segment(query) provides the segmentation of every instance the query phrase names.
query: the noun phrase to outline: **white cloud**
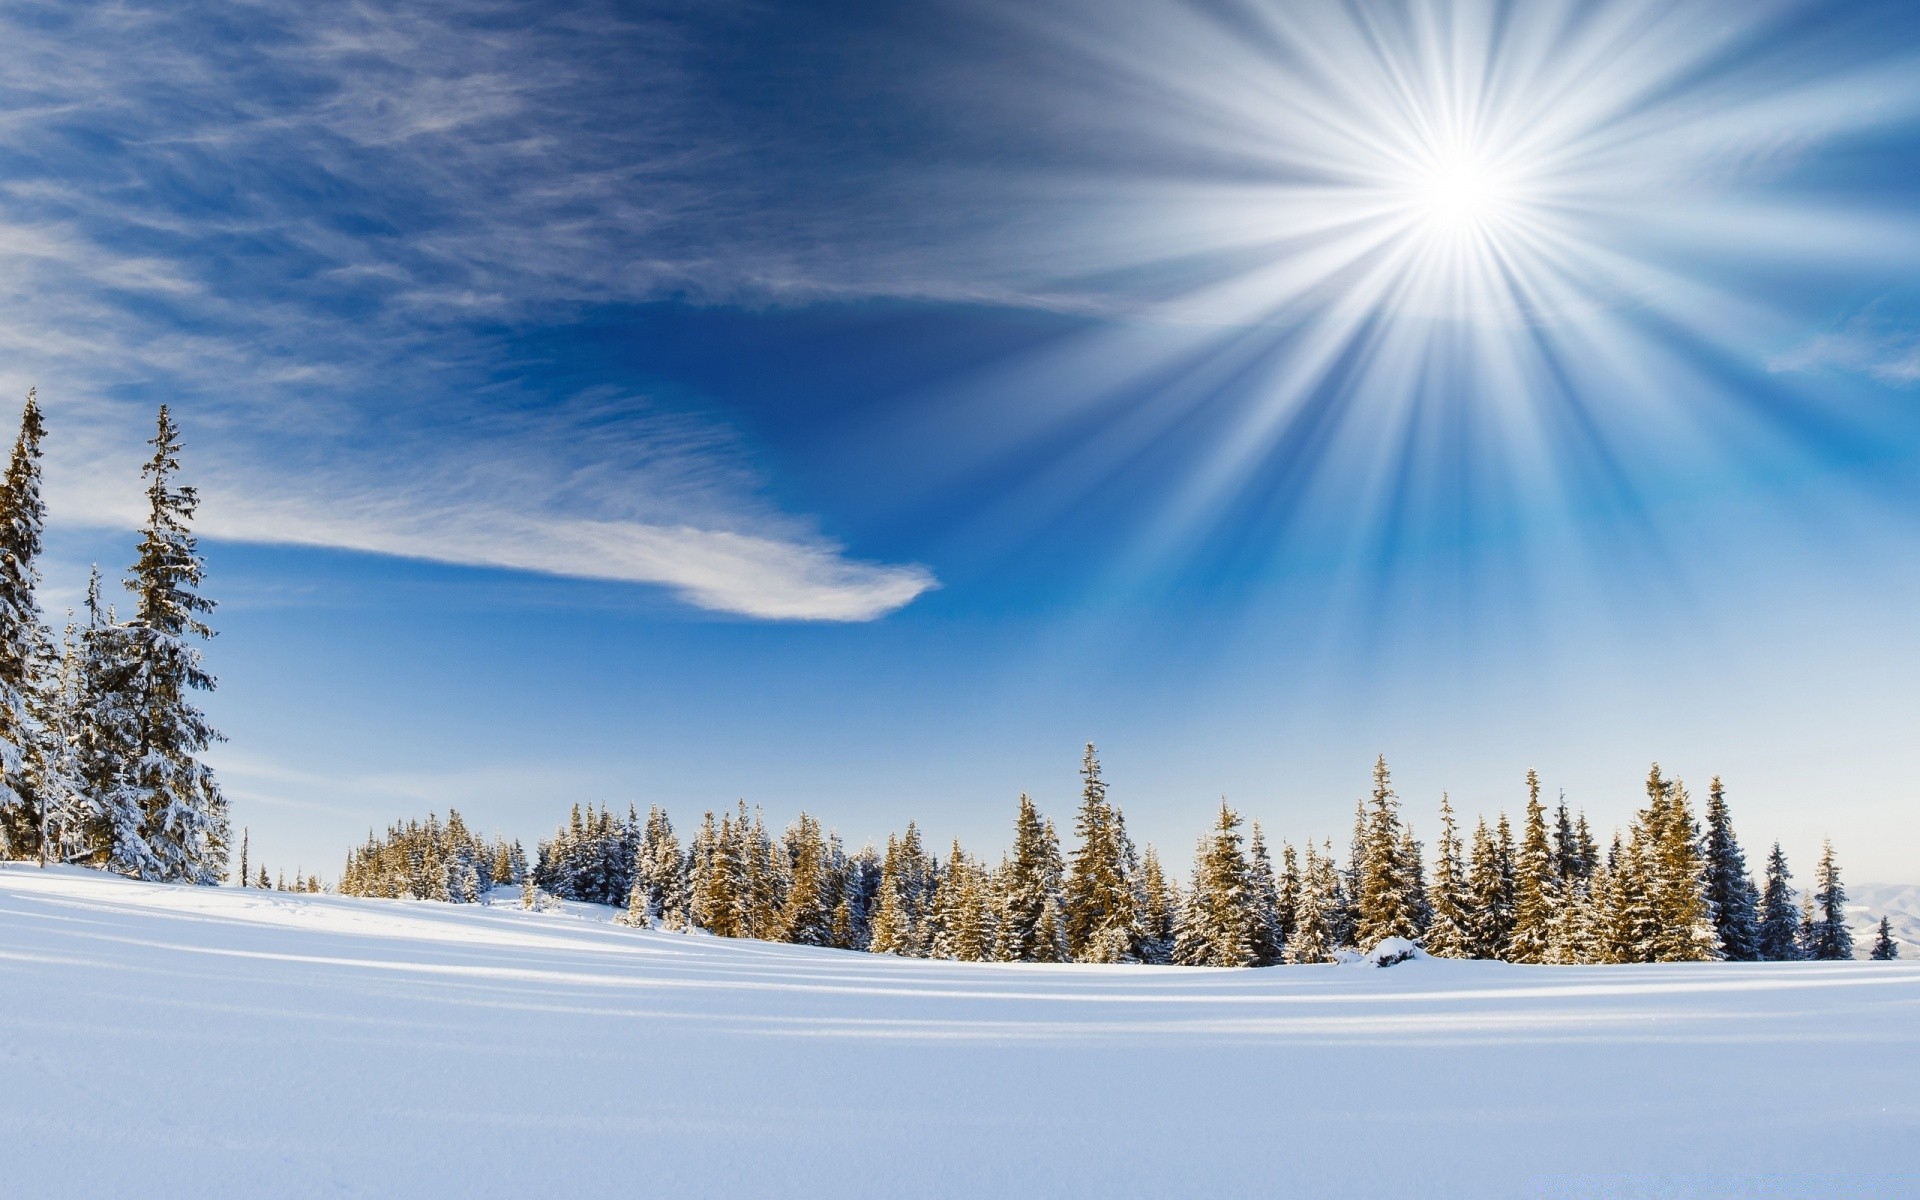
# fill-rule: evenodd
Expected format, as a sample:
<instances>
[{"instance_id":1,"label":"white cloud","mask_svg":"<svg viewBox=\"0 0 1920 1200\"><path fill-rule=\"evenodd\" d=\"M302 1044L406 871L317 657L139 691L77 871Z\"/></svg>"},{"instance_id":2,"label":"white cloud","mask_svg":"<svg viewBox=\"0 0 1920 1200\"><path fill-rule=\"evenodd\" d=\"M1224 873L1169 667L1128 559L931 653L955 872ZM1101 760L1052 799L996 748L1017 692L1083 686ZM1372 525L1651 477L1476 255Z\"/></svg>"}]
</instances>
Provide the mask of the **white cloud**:
<instances>
[{"instance_id":1,"label":"white cloud","mask_svg":"<svg viewBox=\"0 0 1920 1200\"><path fill-rule=\"evenodd\" d=\"M1863 375L1889 385L1907 387L1920 383L1920 331L1888 327L1866 318L1858 318L1841 331L1818 334L1793 349L1767 358L1766 367L1771 372L1804 372L1831 370Z\"/></svg>"}]
</instances>

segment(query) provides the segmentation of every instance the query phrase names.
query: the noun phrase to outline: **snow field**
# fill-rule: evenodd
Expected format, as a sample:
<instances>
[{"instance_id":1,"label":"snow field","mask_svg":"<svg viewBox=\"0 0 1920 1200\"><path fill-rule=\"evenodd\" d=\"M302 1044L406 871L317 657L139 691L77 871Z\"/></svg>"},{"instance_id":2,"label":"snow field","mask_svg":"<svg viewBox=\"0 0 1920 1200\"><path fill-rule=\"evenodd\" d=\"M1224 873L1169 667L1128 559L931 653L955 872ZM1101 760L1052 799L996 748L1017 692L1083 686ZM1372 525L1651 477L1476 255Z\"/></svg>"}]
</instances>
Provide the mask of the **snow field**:
<instances>
[{"instance_id":1,"label":"snow field","mask_svg":"<svg viewBox=\"0 0 1920 1200\"><path fill-rule=\"evenodd\" d=\"M1359 965L1232 970L941 963L624 929L591 905L554 912L138 884L85 871L0 865L0 1008L7 1030L0 1121L12 1151L0 1179L5 1196L965 1196L1920 1197L1920 963L1697 964L1639 967L1531 967L1421 959L1383 970Z\"/></svg>"}]
</instances>

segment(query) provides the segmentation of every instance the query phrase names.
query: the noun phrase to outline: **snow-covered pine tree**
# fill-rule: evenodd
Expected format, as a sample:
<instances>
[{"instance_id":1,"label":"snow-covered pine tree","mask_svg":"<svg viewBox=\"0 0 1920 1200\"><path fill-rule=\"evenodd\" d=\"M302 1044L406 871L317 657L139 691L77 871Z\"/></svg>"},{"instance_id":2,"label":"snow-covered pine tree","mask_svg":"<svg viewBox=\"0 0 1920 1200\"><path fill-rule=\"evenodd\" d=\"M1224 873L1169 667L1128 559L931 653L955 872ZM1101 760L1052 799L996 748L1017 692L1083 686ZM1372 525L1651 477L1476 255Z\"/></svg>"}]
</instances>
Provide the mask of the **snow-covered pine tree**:
<instances>
[{"instance_id":1,"label":"snow-covered pine tree","mask_svg":"<svg viewBox=\"0 0 1920 1200\"><path fill-rule=\"evenodd\" d=\"M999 881L1000 907L996 956L1001 961L1038 962L1066 962L1064 924L1060 891L1060 854L1051 823L1043 821L1029 797L1023 793L1019 798L1012 853Z\"/></svg>"},{"instance_id":2,"label":"snow-covered pine tree","mask_svg":"<svg viewBox=\"0 0 1920 1200\"><path fill-rule=\"evenodd\" d=\"M983 867L967 855L956 838L936 894L934 904L932 953L934 957L969 962L985 961L990 958L993 946L993 930L987 894L987 876Z\"/></svg>"},{"instance_id":3,"label":"snow-covered pine tree","mask_svg":"<svg viewBox=\"0 0 1920 1200\"><path fill-rule=\"evenodd\" d=\"M1834 961L1851 959L1853 955L1853 940L1845 915L1847 897L1831 843L1823 842L1822 855L1816 868L1815 887L1812 895L1813 917L1806 931L1807 956L1813 960Z\"/></svg>"},{"instance_id":4,"label":"snow-covered pine tree","mask_svg":"<svg viewBox=\"0 0 1920 1200\"><path fill-rule=\"evenodd\" d=\"M1176 929L1181 905L1179 889L1167 875L1153 846L1149 845L1144 852L1141 875L1141 914L1145 937L1142 947L1142 962L1163 966L1172 962Z\"/></svg>"},{"instance_id":5,"label":"snow-covered pine tree","mask_svg":"<svg viewBox=\"0 0 1920 1200\"><path fill-rule=\"evenodd\" d=\"M1082 764L1083 798L1075 823L1080 843L1072 858L1064 895L1069 949L1074 961L1108 963L1139 961L1143 934L1139 914L1132 848L1126 835L1122 815L1109 802L1095 747L1087 743Z\"/></svg>"},{"instance_id":6,"label":"snow-covered pine tree","mask_svg":"<svg viewBox=\"0 0 1920 1200\"><path fill-rule=\"evenodd\" d=\"M1893 938L1888 917L1883 915L1877 926L1875 939L1869 951L1869 959L1873 961L1891 961L1898 958L1898 946Z\"/></svg>"},{"instance_id":7,"label":"snow-covered pine tree","mask_svg":"<svg viewBox=\"0 0 1920 1200\"><path fill-rule=\"evenodd\" d=\"M1757 944L1758 957L1764 961L1792 961L1801 957L1802 935L1800 912L1790 883L1791 875L1780 845L1776 841L1768 857L1761 903Z\"/></svg>"},{"instance_id":8,"label":"snow-covered pine tree","mask_svg":"<svg viewBox=\"0 0 1920 1200\"><path fill-rule=\"evenodd\" d=\"M790 943L814 946L828 946L833 943L832 908L833 889L828 858L829 849L817 820L803 811L786 832L784 844L787 859L790 864L790 878L784 907L780 915L781 938Z\"/></svg>"},{"instance_id":9,"label":"snow-covered pine tree","mask_svg":"<svg viewBox=\"0 0 1920 1200\"><path fill-rule=\"evenodd\" d=\"M1433 879L1428 893L1431 916L1424 938L1424 947L1435 957L1454 958L1473 958L1474 941L1469 924L1467 883L1461 844L1453 811L1448 797L1444 792L1440 808L1441 834Z\"/></svg>"},{"instance_id":10,"label":"snow-covered pine tree","mask_svg":"<svg viewBox=\"0 0 1920 1200\"><path fill-rule=\"evenodd\" d=\"M1468 956L1477 959L1500 959L1506 954L1513 921L1508 874L1499 842L1482 817L1477 823L1469 858L1466 887L1467 896L1466 915Z\"/></svg>"},{"instance_id":11,"label":"snow-covered pine tree","mask_svg":"<svg viewBox=\"0 0 1920 1200\"><path fill-rule=\"evenodd\" d=\"M100 863L104 841L101 808L87 788L83 758L87 697L82 638L70 615L54 669L31 694L35 711L33 736L27 757L27 775L40 820L39 842L44 861Z\"/></svg>"},{"instance_id":12,"label":"snow-covered pine tree","mask_svg":"<svg viewBox=\"0 0 1920 1200\"><path fill-rule=\"evenodd\" d=\"M249 851L250 827L243 827L243 835L238 876L239 880L239 886L243 888L247 887L249 882ZM343 873L342 881L344 887L347 876Z\"/></svg>"},{"instance_id":13,"label":"snow-covered pine tree","mask_svg":"<svg viewBox=\"0 0 1920 1200\"><path fill-rule=\"evenodd\" d=\"M1256 820L1251 826L1247 857L1252 927L1253 966L1272 966L1284 961L1285 939L1285 924L1281 916L1278 884L1260 824Z\"/></svg>"},{"instance_id":14,"label":"snow-covered pine tree","mask_svg":"<svg viewBox=\"0 0 1920 1200\"><path fill-rule=\"evenodd\" d=\"M1706 893L1706 873L1701 848L1700 833L1691 816L1686 789L1678 780L1663 780L1658 763L1653 764L1648 780L1649 803L1643 826L1647 836L1649 893L1655 917L1653 961L1709 961L1719 958L1721 953L1713 916Z\"/></svg>"},{"instance_id":15,"label":"snow-covered pine tree","mask_svg":"<svg viewBox=\"0 0 1920 1200\"><path fill-rule=\"evenodd\" d=\"M1332 914L1338 905L1339 875L1331 853L1330 841L1324 844L1324 853L1318 852L1310 840L1307 844L1298 899L1293 916L1292 933L1286 946L1285 961L1290 964L1331 963L1341 944Z\"/></svg>"},{"instance_id":16,"label":"snow-covered pine tree","mask_svg":"<svg viewBox=\"0 0 1920 1200\"><path fill-rule=\"evenodd\" d=\"M1250 966L1255 958L1254 884L1241 849L1240 818L1223 798L1213 832L1199 843L1192 882L1176 935L1176 960L1183 965L1227 967Z\"/></svg>"},{"instance_id":17,"label":"snow-covered pine tree","mask_svg":"<svg viewBox=\"0 0 1920 1200\"><path fill-rule=\"evenodd\" d=\"M1294 922L1303 883L1299 857L1291 844L1283 840L1280 865L1277 876L1277 903L1280 926L1280 940L1283 962L1285 945L1293 938Z\"/></svg>"},{"instance_id":18,"label":"snow-covered pine tree","mask_svg":"<svg viewBox=\"0 0 1920 1200\"><path fill-rule=\"evenodd\" d=\"M197 592L205 571L189 526L198 507L196 489L175 484L182 442L167 406L159 410L153 454L144 468L150 512L126 586L136 599L125 633L138 740L126 776L142 810L142 832L151 857L137 866L142 877L214 885L225 874L229 835L227 805L211 770L199 757L220 735L192 702L192 691L210 691L216 685L193 641L213 636L203 617L215 604Z\"/></svg>"},{"instance_id":19,"label":"snow-covered pine tree","mask_svg":"<svg viewBox=\"0 0 1920 1200\"><path fill-rule=\"evenodd\" d=\"M1553 923L1560 904L1558 869L1550 845L1537 772L1529 768L1526 778L1528 796L1521 842L1513 867L1514 895L1513 925L1506 958L1515 963L1538 963L1546 961Z\"/></svg>"},{"instance_id":20,"label":"snow-covered pine tree","mask_svg":"<svg viewBox=\"0 0 1920 1200\"><path fill-rule=\"evenodd\" d=\"M1713 777L1706 813L1705 856L1706 892L1724 958L1735 961L1752 961L1760 957L1758 893L1749 873L1743 851L1735 834L1720 777Z\"/></svg>"},{"instance_id":21,"label":"snow-covered pine tree","mask_svg":"<svg viewBox=\"0 0 1920 1200\"><path fill-rule=\"evenodd\" d=\"M35 390L28 390L19 432L4 478L0 478L0 859L37 854L43 867L49 858L45 844L46 801L35 793L30 767L36 733L37 694L41 689L51 640L41 617L36 593L45 511L40 494L40 444L45 432Z\"/></svg>"},{"instance_id":22,"label":"snow-covered pine tree","mask_svg":"<svg viewBox=\"0 0 1920 1200\"><path fill-rule=\"evenodd\" d=\"M1349 870L1356 882L1354 939L1356 946L1366 949L1389 937L1414 939L1420 936L1419 907L1422 903L1412 877L1413 864L1402 859L1403 837L1397 796L1391 785L1390 773L1383 755L1375 762L1371 803L1361 814L1362 825L1355 844L1358 861Z\"/></svg>"},{"instance_id":23,"label":"snow-covered pine tree","mask_svg":"<svg viewBox=\"0 0 1920 1200\"><path fill-rule=\"evenodd\" d=\"M890 834L883 860L880 887L871 920L869 951L878 954L911 955L913 943L910 915L908 911L906 868L899 838Z\"/></svg>"}]
</instances>

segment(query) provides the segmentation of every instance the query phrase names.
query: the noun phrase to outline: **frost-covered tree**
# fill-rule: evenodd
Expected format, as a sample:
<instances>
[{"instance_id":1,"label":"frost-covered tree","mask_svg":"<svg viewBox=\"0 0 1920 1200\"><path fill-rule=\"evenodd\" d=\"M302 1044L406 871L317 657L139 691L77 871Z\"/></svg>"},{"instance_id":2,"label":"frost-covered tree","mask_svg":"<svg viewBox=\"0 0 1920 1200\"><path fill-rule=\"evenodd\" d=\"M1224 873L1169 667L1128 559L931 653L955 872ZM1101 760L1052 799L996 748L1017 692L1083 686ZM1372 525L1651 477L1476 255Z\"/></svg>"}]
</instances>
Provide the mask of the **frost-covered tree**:
<instances>
[{"instance_id":1,"label":"frost-covered tree","mask_svg":"<svg viewBox=\"0 0 1920 1200\"><path fill-rule=\"evenodd\" d=\"M1250 965L1255 961L1254 932L1254 886L1241 846L1240 817L1223 798L1213 832L1198 844L1192 878L1176 933L1175 960L1183 965L1233 967Z\"/></svg>"},{"instance_id":2,"label":"frost-covered tree","mask_svg":"<svg viewBox=\"0 0 1920 1200\"><path fill-rule=\"evenodd\" d=\"M215 679L205 668L196 642L214 635L203 618L215 605L198 591L205 570L189 525L199 505L196 489L176 483L181 441L167 406L160 407L153 454L142 471L147 481L148 518L126 586L136 599L123 633L127 691L132 702L134 746L123 777L140 806L144 856L121 865L144 878L214 885L225 874L229 835L227 805L211 770L199 757L220 736L193 702L193 692L213 690Z\"/></svg>"},{"instance_id":3,"label":"frost-covered tree","mask_svg":"<svg viewBox=\"0 0 1920 1200\"><path fill-rule=\"evenodd\" d=\"M1500 959L1506 955L1513 924L1510 856L1503 852L1502 844L1482 818L1476 824L1467 871L1467 897L1468 956L1477 959ZM1503 830L1506 824L1504 814L1499 824Z\"/></svg>"},{"instance_id":4,"label":"frost-covered tree","mask_svg":"<svg viewBox=\"0 0 1920 1200\"><path fill-rule=\"evenodd\" d=\"M1270 966L1283 962L1285 946L1285 923L1281 916L1278 883L1260 824L1256 821L1252 823L1247 856L1252 926L1253 966Z\"/></svg>"},{"instance_id":5,"label":"frost-covered tree","mask_svg":"<svg viewBox=\"0 0 1920 1200\"><path fill-rule=\"evenodd\" d=\"M1331 963L1341 944L1333 914L1341 903L1339 873L1328 842L1319 853L1310 841L1307 846L1292 931L1286 947L1285 961L1291 964Z\"/></svg>"},{"instance_id":6,"label":"frost-covered tree","mask_svg":"<svg viewBox=\"0 0 1920 1200\"><path fill-rule=\"evenodd\" d=\"M1711 909L1723 957L1735 961L1752 961L1760 957L1759 895L1749 873L1743 851L1735 834L1720 777L1713 777L1706 812L1705 850L1706 896Z\"/></svg>"},{"instance_id":7,"label":"frost-covered tree","mask_svg":"<svg viewBox=\"0 0 1920 1200\"><path fill-rule=\"evenodd\" d=\"M1128 838L1121 813L1107 799L1107 790L1093 743L1086 744L1082 768L1083 798L1075 823L1080 843L1071 860L1064 895L1069 950L1075 961L1104 963L1139 962L1144 934L1138 910L1135 852Z\"/></svg>"},{"instance_id":8,"label":"frost-covered tree","mask_svg":"<svg viewBox=\"0 0 1920 1200\"><path fill-rule=\"evenodd\" d=\"M1062 867L1058 842L1050 822L1043 821L1029 797L1023 793L1018 802L1013 850L998 882L1000 902L996 955L1001 961L1059 962L1068 960L1061 890Z\"/></svg>"},{"instance_id":9,"label":"frost-covered tree","mask_svg":"<svg viewBox=\"0 0 1920 1200\"><path fill-rule=\"evenodd\" d=\"M1813 915L1805 930L1807 957L1816 960L1847 960L1853 957L1853 942L1845 912L1847 897L1830 840L1823 843L1822 855L1816 868L1814 891L1811 898Z\"/></svg>"},{"instance_id":10,"label":"frost-covered tree","mask_svg":"<svg viewBox=\"0 0 1920 1200\"><path fill-rule=\"evenodd\" d=\"M1869 959L1873 961L1891 961L1898 958L1898 946L1892 935L1889 919L1883 915L1877 926L1875 939L1869 951Z\"/></svg>"},{"instance_id":11,"label":"frost-covered tree","mask_svg":"<svg viewBox=\"0 0 1920 1200\"><path fill-rule=\"evenodd\" d=\"M0 489L0 858L23 857L31 851L46 865L46 801L36 793L30 769L36 735L36 711L50 643L36 596L45 511L40 492L40 444L45 432L35 390L28 391L18 434Z\"/></svg>"},{"instance_id":12,"label":"frost-covered tree","mask_svg":"<svg viewBox=\"0 0 1920 1200\"><path fill-rule=\"evenodd\" d=\"M1144 938L1142 945L1142 962L1163 966L1172 962L1175 939L1182 899L1178 886L1165 872L1155 848L1149 844L1142 857L1140 908Z\"/></svg>"},{"instance_id":13,"label":"frost-covered tree","mask_svg":"<svg viewBox=\"0 0 1920 1200\"><path fill-rule=\"evenodd\" d=\"M1440 810L1441 833L1433 880L1428 891L1431 916L1424 938L1424 947L1435 957L1456 958L1473 958L1475 940L1471 932L1466 874L1456 822L1448 797L1443 793Z\"/></svg>"},{"instance_id":14,"label":"frost-covered tree","mask_svg":"<svg viewBox=\"0 0 1920 1200\"><path fill-rule=\"evenodd\" d=\"M1513 924L1505 957L1517 963L1539 963L1547 960L1554 921L1560 905L1558 868L1550 845L1537 772L1529 768L1526 778L1528 796L1520 845L1513 867Z\"/></svg>"},{"instance_id":15,"label":"frost-covered tree","mask_svg":"<svg viewBox=\"0 0 1920 1200\"><path fill-rule=\"evenodd\" d=\"M1358 860L1349 866L1354 881L1355 945L1365 949L1388 937L1417 938L1420 934L1420 914L1424 901L1417 883L1416 863L1407 859L1398 801L1384 756L1379 756L1374 767L1371 800L1360 815L1356 845Z\"/></svg>"},{"instance_id":16,"label":"frost-covered tree","mask_svg":"<svg viewBox=\"0 0 1920 1200\"><path fill-rule=\"evenodd\" d=\"M1765 961L1791 961L1801 957L1802 943L1801 916L1794 892L1790 885L1791 875L1781 847L1776 841L1768 857L1761 903L1758 937L1758 956Z\"/></svg>"}]
</instances>

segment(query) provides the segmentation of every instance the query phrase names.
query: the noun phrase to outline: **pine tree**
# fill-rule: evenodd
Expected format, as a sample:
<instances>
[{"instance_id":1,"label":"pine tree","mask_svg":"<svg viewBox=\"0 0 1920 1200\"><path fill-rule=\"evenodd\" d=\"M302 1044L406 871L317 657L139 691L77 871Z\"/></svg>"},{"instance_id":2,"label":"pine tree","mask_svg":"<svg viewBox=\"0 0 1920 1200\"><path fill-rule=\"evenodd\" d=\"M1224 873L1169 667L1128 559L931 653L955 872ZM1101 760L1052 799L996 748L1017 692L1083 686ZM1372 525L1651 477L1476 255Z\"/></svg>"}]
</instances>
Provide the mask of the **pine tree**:
<instances>
[{"instance_id":1,"label":"pine tree","mask_svg":"<svg viewBox=\"0 0 1920 1200\"><path fill-rule=\"evenodd\" d=\"M46 800L35 793L29 765L36 737L35 710L50 639L42 620L36 594L45 512L40 493L40 444L45 432L34 389L27 392L20 429L4 478L0 480L0 858L22 857L30 850L46 865Z\"/></svg>"},{"instance_id":2,"label":"pine tree","mask_svg":"<svg viewBox=\"0 0 1920 1200\"><path fill-rule=\"evenodd\" d=\"M162 405L145 473L150 512L127 586L137 600L125 633L136 707L137 747L127 774L141 805L143 834L152 859L140 866L143 877L211 885L224 874L228 851L228 808L211 771L199 757L220 736L191 701L191 692L211 690L215 684L191 640L213 636L202 617L215 606L196 591L203 579L203 564L188 525L199 505L195 488L174 485L182 445L168 409Z\"/></svg>"},{"instance_id":3,"label":"pine tree","mask_svg":"<svg viewBox=\"0 0 1920 1200\"><path fill-rule=\"evenodd\" d=\"M1467 895L1468 956L1477 959L1500 959L1506 955L1513 922L1508 870L1500 845L1482 817L1477 823L1470 854L1466 887ZM1506 826L1503 815L1500 826Z\"/></svg>"},{"instance_id":4,"label":"pine tree","mask_svg":"<svg viewBox=\"0 0 1920 1200\"><path fill-rule=\"evenodd\" d=\"M1141 878L1141 912L1144 935L1141 960L1148 964L1163 965L1172 963L1176 931L1181 905L1179 889L1166 874L1155 849L1149 844L1143 855Z\"/></svg>"},{"instance_id":5,"label":"pine tree","mask_svg":"<svg viewBox=\"0 0 1920 1200\"><path fill-rule=\"evenodd\" d=\"M1255 961L1254 884L1241 849L1240 818L1223 799L1213 833L1199 843L1191 885L1176 934L1175 957L1183 965L1229 967L1249 966Z\"/></svg>"},{"instance_id":6,"label":"pine tree","mask_svg":"<svg viewBox=\"0 0 1920 1200\"><path fill-rule=\"evenodd\" d=\"M1898 958L1898 947L1891 934L1889 919L1884 914L1878 923L1875 940L1869 952L1869 959L1873 961L1891 961Z\"/></svg>"},{"instance_id":7,"label":"pine tree","mask_svg":"<svg viewBox=\"0 0 1920 1200\"><path fill-rule=\"evenodd\" d=\"M1760 956L1758 893L1747 870L1744 853L1735 835L1721 780L1717 776L1712 779L1706 815L1705 871L1707 900L1710 905L1722 953L1730 961L1753 961Z\"/></svg>"},{"instance_id":8,"label":"pine tree","mask_svg":"<svg viewBox=\"0 0 1920 1200\"><path fill-rule=\"evenodd\" d=\"M1435 957L1454 958L1472 958L1475 941L1469 925L1467 883L1461 845L1454 816L1448 797L1443 793L1440 811L1441 833L1433 882L1429 890L1429 907L1432 915L1424 939L1424 947Z\"/></svg>"},{"instance_id":9,"label":"pine tree","mask_svg":"<svg viewBox=\"0 0 1920 1200\"><path fill-rule=\"evenodd\" d=\"M243 840L240 857L239 878L239 886L243 888L248 887L249 877L248 867L250 830L243 826Z\"/></svg>"},{"instance_id":10,"label":"pine tree","mask_svg":"<svg viewBox=\"0 0 1920 1200\"><path fill-rule=\"evenodd\" d=\"M1120 812L1109 803L1094 745L1087 743L1082 766L1083 796L1075 826L1081 843L1073 856L1064 894L1069 949L1074 961L1103 963L1138 962L1144 936L1139 917L1132 849Z\"/></svg>"},{"instance_id":11,"label":"pine tree","mask_svg":"<svg viewBox=\"0 0 1920 1200\"><path fill-rule=\"evenodd\" d=\"M1000 914L996 957L1002 961L1037 962L1066 962L1066 938L1060 893L1060 854L1050 821L1044 823L1028 796L1022 793L1018 804L1013 851L1000 885Z\"/></svg>"},{"instance_id":12,"label":"pine tree","mask_svg":"<svg viewBox=\"0 0 1920 1200\"><path fill-rule=\"evenodd\" d=\"M1355 881L1356 927L1354 931L1355 944L1364 950L1389 937L1413 939L1419 937L1418 889L1411 877L1413 864L1402 859L1402 833L1398 803L1384 756L1379 757L1374 768L1371 806L1361 812L1356 840L1356 860L1350 871Z\"/></svg>"},{"instance_id":13,"label":"pine tree","mask_svg":"<svg viewBox=\"0 0 1920 1200\"><path fill-rule=\"evenodd\" d=\"M1283 962L1285 946L1285 924L1281 917L1278 885L1262 829L1257 821L1252 824L1247 857L1249 877L1253 966L1270 966Z\"/></svg>"},{"instance_id":14,"label":"pine tree","mask_svg":"<svg viewBox=\"0 0 1920 1200\"><path fill-rule=\"evenodd\" d=\"M1287 943L1284 960L1290 964L1332 963L1341 943L1335 927L1333 912L1339 904L1340 880L1329 842L1320 854L1310 841L1307 845L1298 902L1295 909L1292 934Z\"/></svg>"},{"instance_id":15,"label":"pine tree","mask_svg":"<svg viewBox=\"0 0 1920 1200\"><path fill-rule=\"evenodd\" d=\"M1648 866L1648 891L1654 914L1653 961L1708 961L1720 957L1719 941L1706 891L1706 875L1699 832L1692 819L1685 787L1678 781L1665 781L1656 762L1648 778L1649 805L1639 826L1647 841L1641 861Z\"/></svg>"},{"instance_id":16,"label":"pine tree","mask_svg":"<svg viewBox=\"0 0 1920 1200\"><path fill-rule=\"evenodd\" d=\"M1776 841L1769 855L1766 867L1758 933L1758 957L1764 961L1792 961L1801 957L1802 934L1800 914L1790 882L1791 875L1780 846Z\"/></svg>"},{"instance_id":17,"label":"pine tree","mask_svg":"<svg viewBox=\"0 0 1920 1200\"><path fill-rule=\"evenodd\" d=\"M1822 856L1816 869L1815 888L1812 898L1814 917L1807 931L1808 958L1831 961L1852 959L1853 953L1852 934L1846 922L1845 910L1847 898L1830 841L1823 843Z\"/></svg>"},{"instance_id":18,"label":"pine tree","mask_svg":"<svg viewBox=\"0 0 1920 1200\"><path fill-rule=\"evenodd\" d=\"M57 661L47 678L30 694L34 709L34 736L28 747L27 776L40 821L39 840L43 861L97 863L102 857L103 831L102 808L87 787L83 757L87 703L81 634L69 614Z\"/></svg>"},{"instance_id":19,"label":"pine tree","mask_svg":"<svg viewBox=\"0 0 1920 1200\"><path fill-rule=\"evenodd\" d=\"M1279 932L1284 962L1284 949L1293 939L1295 915L1298 909L1303 880L1298 857L1291 844L1283 841L1281 863L1277 879L1277 904L1280 926Z\"/></svg>"},{"instance_id":20,"label":"pine tree","mask_svg":"<svg viewBox=\"0 0 1920 1200\"><path fill-rule=\"evenodd\" d=\"M1557 866L1549 843L1537 772L1529 768L1526 779L1528 794L1523 837L1513 870L1514 890L1513 926L1506 957L1516 963L1539 963L1546 960L1554 920L1560 903Z\"/></svg>"},{"instance_id":21,"label":"pine tree","mask_svg":"<svg viewBox=\"0 0 1920 1200\"><path fill-rule=\"evenodd\" d=\"M800 945L827 946L833 943L832 916L832 892L827 845L817 821L803 811L786 833L785 846L790 865L790 880L780 921L782 940Z\"/></svg>"}]
</instances>

